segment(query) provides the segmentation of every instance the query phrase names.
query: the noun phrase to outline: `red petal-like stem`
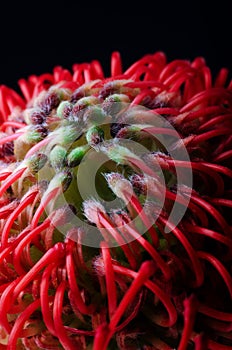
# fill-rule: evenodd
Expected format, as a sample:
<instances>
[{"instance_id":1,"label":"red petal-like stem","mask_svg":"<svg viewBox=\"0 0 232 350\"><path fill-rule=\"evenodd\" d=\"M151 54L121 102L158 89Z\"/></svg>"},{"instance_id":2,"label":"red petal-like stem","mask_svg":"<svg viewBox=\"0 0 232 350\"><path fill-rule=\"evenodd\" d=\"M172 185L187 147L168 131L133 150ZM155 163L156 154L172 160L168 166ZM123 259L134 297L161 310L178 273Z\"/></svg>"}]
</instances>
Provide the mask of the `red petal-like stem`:
<instances>
[{"instance_id":1,"label":"red petal-like stem","mask_svg":"<svg viewBox=\"0 0 232 350\"><path fill-rule=\"evenodd\" d=\"M145 100L145 101L149 99L150 97L150 99L154 98L155 95L153 91L149 89L145 90L144 90L136 96L132 102L131 101L130 108L136 105L142 104L143 100Z\"/></svg>"},{"instance_id":2,"label":"red petal-like stem","mask_svg":"<svg viewBox=\"0 0 232 350\"><path fill-rule=\"evenodd\" d=\"M194 71L191 67L187 67L183 69L175 72L166 79L163 81L164 85L169 86L170 86L169 91L169 92L173 92L177 91L182 83L188 81L188 79L189 79L194 76Z\"/></svg>"},{"instance_id":3,"label":"red petal-like stem","mask_svg":"<svg viewBox=\"0 0 232 350\"><path fill-rule=\"evenodd\" d=\"M6 87L3 85L1 86L0 87L0 107L1 117L0 122L5 121L10 113L9 107L6 100L6 95L7 95L6 91Z\"/></svg>"},{"instance_id":4,"label":"red petal-like stem","mask_svg":"<svg viewBox=\"0 0 232 350\"><path fill-rule=\"evenodd\" d=\"M167 128L163 128L153 127L147 126L149 127L145 127L140 130L147 132L151 135L159 134L164 135L168 135L173 136L177 138L178 136L178 132L177 134L176 130Z\"/></svg>"},{"instance_id":5,"label":"red petal-like stem","mask_svg":"<svg viewBox=\"0 0 232 350\"><path fill-rule=\"evenodd\" d=\"M112 53L111 58L111 76L114 77L122 74L122 66L121 57L119 52L116 51Z\"/></svg>"},{"instance_id":6,"label":"red petal-like stem","mask_svg":"<svg viewBox=\"0 0 232 350\"><path fill-rule=\"evenodd\" d=\"M10 284L9 284L3 292L1 296L0 303L0 316L1 314L0 322L1 326L5 329L8 334L10 334L12 327L10 324L8 320L7 314L12 304L12 294L16 286L22 278L20 277L16 279Z\"/></svg>"},{"instance_id":7,"label":"red petal-like stem","mask_svg":"<svg viewBox=\"0 0 232 350\"><path fill-rule=\"evenodd\" d=\"M55 296L53 310L53 315L55 330L62 346L67 350L77 350L77 348L73 341L72 341L65 328L63 324L62 318L63 304L64 295L66 288L66 282L62 281L58 287Z\"/></svg>"},{"instance_id":8,"label":"red petal-like stem","mask_svg":"<svg viewBox=\"0 0 232 350\"><path fill-rule=\"evenodd\" d=\"M223 112L225 110L220 106L208 106L204 108L201 108L195 111L191 111L187 114L186 114L184 118L184 122L190 122L195 120L199 120L203 118L207 120L213 115L218 115L218 114Z\"/></svg>"},{"instance_id":9,"label":"red petal-like stem","mask_svg":"<svg viewBox=\"0 0 232 350\"><path fill-rule=\"evenodd\" d=\"M144 283L144 285L154 293L163 304L165 307L168 313L169 317L169 319L165 319L160 320L158 315L154 315L154 319L158 325L165 327L170 327L176 323L177 317L176 309L175 308L166 292L164 291L157 285L153 282L149 280ZM119 274L120 276L120 274L134 278L136 278L136 277L138 273L134 271L119 265L114 264L113 267L115 272Z\"/></svg>"},{"instance_id":10,"label":"red petal-like stem","mask_svg":"<svg viewBox=\"0 0 232 350\"><path fill-rule=\"evenodd\" d=\"M200 334L199 334L193 337L195 338L193 338L195 345L195 350L203 350L208 349L208 344L207 346L208 342L207 338L204 333Z\"/></svg>"},{"instance_id":11,"label":"red petal-like stem","mask_svg":"<svg viewBox=\"0 0 232 350\"><path fill-rule=\"evenodd\" d=\"M214 318L223 321L228 322L232 322L232 313L228 313L221 311L215 309L201 303L200 302L199 308L199 312L212 318Z\"/></svg>"},{"instance_id":12,"label":"red petal-like stem","mask_svg":"<svg viewBox=\"0 0 232 350\"><path fill-rule=\"evenodd\" d=\"M121 248L124 252L129 262L131 267L134 269L136 269L137 265L137 263L133 254L129 247L125 244L126 242L125 241L118 231L114 226L110 219L105 213L99 212L99 222L102 228L106 229L113 237L116 241L121 247Z\"/></svg>"},{"instance_id":13,"label":"red petal-like stem","mask_svg":"<svg viewBox=\"0 0 232 350\"><path fill-rule=\"evenodd\" d=\"M104 73L102 69L102 67L99 61L95 60L94 59L91 63L92 68L95 74L94 75L94 79L104 79Z\"/></svg>"},{"instance_id":14,"label":"red petal-like stem","mask_svg":"<svg viewBox=\"0 0 232 350\"><path fill-rule=\"evenodd\" d=\"M32 98L33 90L32 84L28 81L27 81L24 79L20 79L18 82L20 88L27 102Z\"/></svg>"},{"instance_id":15,"label":"red petal-like stem","mask_svg":"<svg viewBox=\"0 0 232 350\"><path fill-rule=\"evenodd\" d=\"M232 346L228 345L224 345L214 341L210 340L208 340L208 350L232 350Z\"/></svg>"},{"instance_id":16,"label":"red petal-like stem","mask_svg":"<svg viewBox=\"0 0 232 350\"><path fill-rule=\"evenodd\" d=\"M195 321L195 318L197 310L197 301L194 295L189 296L191 297L185 299L184 302L184 326L181 337L181 340L178 347L178 350L186 350L188 345Z\"/></svg>"},{"instance_id":17,"label":"red petal-like stem","mask_svg":"<svg viewBox=\"0 0 232 350\"><path fill-rule=\"evenodd\" d=\"M186 104L180 109L180 113L182 113L188 111L201 104L202 103L207 103L209 99L215 98L216 100L220 98L221 100L229 98L231 98L231 93L228 91L222 88L214 88L203 91L202 91L193 96L190 101Z\"/></svg>"},{"instance_id":18,"label":"red petal-like stem","mask_svg":"<svg viewBox=\"0 0 232 350\"><path fill-rule=\"evenodd\" d=\"M43 255L41 259L34 265L20 281L15 288L13 292L13 299L15 299L18 295L33 279L44 267L54 262L62 260L64 256L64 244L60 242L59 242Z\"/></svg>"},{"instance_id":19,"label":"red petal-like stem","mask_svg":"<svg viewBox=\"0 0 232 350\"><path fill-rule=\"evenodd\" d=\"M38 299L34 301L20 314L16 320L13 327L8 340L7 350L14 350L16 349L17 341L20 336L20 334L22 331L25 323L34 311L39 308L41 302L40 299Z\"/></svg>"},{"instance_id":20,"label":"red petal-like stem","mask_svg":"<svg viewBox=\"0 0 232 350\"><path fill-rule=\"evenodd\" d=\"M159 253L155 248L154 246L150 244L148 240L147 240L138 232L136 230L131 223L125 224L126 231L134 238L132 239L134 239L139 242L144 249L148 252L153 259L154 261L159 267L163 273L166 279L169 280L171 275L171 272L169 267L162 258Z\"/></svg>"},{"instance_id":21,"label":"red petal-like stem","mask_svg":"<svg viewBox=\"0 0 232 350\"><path fill-rule=\"evenodd\" d=\"M218 174L215 170L210 168L210 164L208 167L208 163L184 161L169 159L165 159L165 160L169 165L175 169L176 168L185 168L194 170L197 172L202 172L206 174L214 180L216 188L216 193L223 193L224 191L224 182L223 180ZM223 170L226 171L226 169Z\"/></svg>"},{"instance_id":22,"label":"red petal-like stem","mask_svg":"<svg viewBox=\"0 0 232 350\"><path fill-rule=\"evenodd\" d=\"M94 350L102 350L106 349L105 347L105 343L110 331L109 328L108 324L104 323L97 328L96 333L94 338L93 349Z\"/></svg>"},{"instance_id":23,"label":"red petal-like stem","mask_svg":"<svg viewBox=\"0 0 232 350\"><path fill-rule=\"evenodd\" d=\"M131 65L124 73L124 74L129 75L131 75L135 73L139 67L141 67L146 64L151 62L152 58L152 55L147 55L145 56Z\"/></svg>"},{"instance_id":24,"label":"red petal-like stem","mask_svg":"<svg viewBox=\"0 0 232 350\"><path fill-rule=\"evenodd\" d=\"M210 229L196 225L189 224L185 224L184 226L188 232L193 233L195 233L203 235L215 240L225 245L229 248L230 252L232 249L232 238L227 237L222 234Z\"/></svg>"},{"instance_id":25,"label":"red petal-like stem","mask_svg":"<svg viewBox=\"0 0 232 350\"><path fill-rule=\"evenodd\" d=\"M101 245L102 256L104 263L105 271L106 285L108 301L109 317L111 319L116 309L117 305L117 296L115 280L114 272L109 248L106 242L101 242L100 247Z\"/></svg>"},{"instance_id":26,"label":"red petal-like stem","mask_svg":"<svg viewBox=\"0 0 232 350\"><path fill-rule=\"evenodd\" d=\"M192 283L196 285L197 286L201 286L204 280L204 274L202 268L202 267L195 251L189 242L184 234L175 226L171 223L165 218L160 216L158 219L158 221L167 226L174 235L182 244L185 248L189 256L192 263L193 269L195 273L195 282Z\"/></svg>"},{"instance_id":27,"label":"red petal-like stem","mask_svg":"<svg viewBox=\"0 0 232 350\"><path fill-rule=\"evenodd\" d=\"M56 334L54 326L54 322L52 318L51 298L49 298L49 289L51 273L54 268L55 268L55 265L56 264L52 263L46 267L43 273L40 286L41 304L41 309L43 316L43 320L47 328L52 335L56 336Z\"/></svg>"},{"instance_id":28,"label":"red petal-like stem","mask_svg":"<svg viewBox=\"0 0 232 350\"><path fill-rule=\"evenodd\" d=\"M26 126L26 124L18 122L11 121L8 121L4 122L1 126L1 130L4 131L5 131L6 128L10 127L18 129L22 128Z\"/></svg>"},{"instance_id":29,"label":"red petal-like stem","mask_svg":"<svg viewBox=\"0 0 232 350\"><path fill-rule=\"evenodd\" d=\"M214 86L217 87L223 87L225 85L229 72L230 71L226 68L221 68L215 80Z\"/></svg>"},{"instance_id":30,"label":"red petal-like stem","mask_svg":"<svg viewBox=\"0 0 232 350\"><path fill-rule=\"evenodd\" d=\"M1 172L0 175L0 181L2 181L6 179L6 178L12 174L12 172L7 171L5 172Z\"/></svg>"},{"instance_id":31,"label":"red petal-like stem","mask_svg":"<svg viewBox=\"0 0 232 350\"><path fill-rule=\"evenodd\" d=\"M1 185L0 190L0 198L8 188L21 177L24 172L26 171L27 167L25 167L15 171L9 176L8 177L5 182Z\"/></svg>"},{"instance_id":32,"label":"red petal-like stem","mask_svg":"<svg viewBox=\"0 0 232 350\"><path fill-rule=\"evenodd\" d=\"M77 308L82 314L87 315L92 314L94 310L94 306L92 305L87 306L84 302L79 289L78 285L76 281L77 275L75 272L75 266L73 257L72 253L73 253L74 242L70 240L69 240L67 244L66 251L67 249L66 258L66 267L68 280L70 288L70 293L72 293L74 297L73 300L74 301Z\"/></svg>"},{"instance_id":33,"label":"red petal-like stem","mask_svg":"<svg viewBox=\"0 0 232 350\"><path fill-rule=\"evenodd\" d=\"M192 201L200 206L206 210L218 223L221 227L226 236L231 236L231 231L230 227L223 216L220 213L217 209L216 209L209 203L205 200L199 196L199 197L193 194L191 196Z\"/></svg>"},{"instance_id":34,"label":"red petal-like stem","mask_svg":"<svg viewBox=\"0 0 232 350\"><path fill-rule=\"evenodd\" d=\"M232 157L232 150L227 150L229 151L226 151L216 156L213 160L215 162L220 162Z\"/></svg>"},{"instance_id":35,"label":"red petal-like stem","mask_svg":"<svg viewBox=\"0 0 232 350\"><path fill-rule=\"evenodd\" d=\"M28 234L29 230L27 227L26 229L21 232L12 242L10 242L6 248L0 252L0 263L2 263L4 259L6 259L14 250L22 239Z\"/></svg>"},{"instance_id":36,"label":"red petal-like stem","mask_svg":"<svg viewBox=\"0 0 232 350\"><path fill-rule=\"evenodd\" d=\"M14 251L13 260L15 269L19 274L23 274L26 272L25 271L21 264L21 258L22 252L26 245L30 243L34 238L51 225L51 221L48 217L42 224L35 228L30 231L18 244Z\"/></svg>"},{"instance_id":37,"label":"red petal-like stem","mask_svg":"<svg viewBox=\"0 0 232 350\"><path fill-rule=\"evenodd\" d=\"M153 244L156 248L159 244L159 239L158 234L156 230L153 226L154 223L150 221L147 215L145 214L144 209L140 203L140 202L135 194L127 193L125 190L124 193L126 199L127 199L129 204L135 209L138 214L138 215L143 223L146 227L148 232L150 233Z\"/></svg>"},{"instance_id":38,"label":"red petal-like stem","mask_svg":"<svg viewBox=\"0 0 232 350\"><path fill-rule=\"evenodd\" d=\"M224 281L228 289L231 299L232 301L232 279L231 275L220 261L215 257L213 255L203 251L198 251L197 253L198 257L207 261L211 263L218 272Z\"/></svg>"},{"instance_id":39,"label":"red petal-like stem","mask_svg":"<svg viewBox=\"0 0 232 350\"><path fill-rule=\"evenodd\" d=\"M125 311L129 304L133 300L137 293L147 280L152 276L155 271L155 267L154 263L150 261L143 262L134 280L127 291L111 319L109 326L111 330L112 333L123 315L124 311Z\"/></svg>"},{"instance_id":40,"label":"red petal-like stem","mask_svg":"<svg viewBox=\"0 0 232 350\"><path fill-rule=\"evenodd\" d=\"M2 231L1 237L2 249L5 247L6 247L10 230L13 224L16 219L20 214L28 205L32 203L38 192L38 190L35 190L22 200L20 204L18 206L9 217L6 221Z\"/></svg>"},{"instance_id":41,"label":"red petal-like stem","mask_svg":"<svg viewBox=\"0 0 232 350\"><path fill-rule=\"evenodd\" d=\"M224 166L212 163L202 162L201 163L202 165L208 167L208 168L220 173L224 174L224 175L229 177L232 178L232 171L231 169Z\"/></svg>"},{"instance_id":42,"label":"red petal-like stem","mask_svg":"<svg viewBox=\"0 0 232 350\"><path fill-rule=\"evenodd\" d=\"M210 202L216 205L229 207L232 208L232 200L227 199L223 198L212 198L211 197Z\"/></svg>"},{"instance_id":43,"label":"red petal-like stem","mask_svg":"<svg viewBox=\"0 0 232 350\"><path fill-rule=\"evenodd\" d=\"M206 132L199 135L194 136L193 140L191 141L191 145L197 145L201 143L201 142L208 141L208 140L217 136L220 136L229 134L229 135L231 134L231 130L227 128L223 127L215 130L211 130Z\"/></svg>"},{"instance_id":44,"label":"red petal-like stem","mask_svg":"<svg viewBox=\"0 0 232 350\"><path fill-rule=\"evenodd\" d=\"M176 193L166 190L166 196L167 198L172 200L173 201L179 201L177 202L183 205L187 208L199 219L202 226L208 226L208 219L206 214L203 210L193 203L192 204L191 199L189 203L183 196L179 195L177 200L176 196L177 197Z\"/></svg>"},{"instance_id":45,"label":"red petal-like stem","mask_svg":"<svg viewBox=\"0 0 232 350\"><path fill-rule=\"evenodd\" d=\"M201 132L208 128L213 127L215 127L215 125L220 124L222 123L225 127L227 122L229 127L231 125L231 121L232 115L231 113L227 113L227 114L220 115L212 118L213 119L208 120L199 126L198 131L198 132L200 131Z\"/></svg>"},{"instance_id":46,"label":"red petal-like stem","mask_svg":"<svg viewBox=\"0 0 232 350\"><path fill-rule=\"evenodd\" d=\"M34 214L31 224L32 229L34 229L38 224L39 220L47 205L53 200L54 200L61 191L61 189L60 187L56 187L56 188L52 190L47 194L45 198L43 197L40 204L37 209L35 213Z\"/></svg>"},{"instance_id":47,"label":"red petal-like stem","mask_svg":"<svg viewBox=\"0 0 232 350\"><path fill-rule=\"evenodd\" d=\"M33 146L30 149L27 153L24 158L26 159L32 156L39 151L42 147L47 145L48 144L52 141L52 135L50 138L49 136L45 138L44 139L37 143Z\"/></svg>"},{"instance_id":48,"label":"red petal-like stem","mask_svg":"<svg viewBox=\"0 0 232 350\"><path fill-rule=\"evenodd\" d=\"M2 206L1 208L0 206L0 219L4 219L6 220L17 207L18 203L18 201L16 200L14 201L13 201L7 204Z\"/></svg>"},{"instance_id":49,"label":"red petal-like stem","mask_svg":"<svg viewBox=\"0 0 232 350\"><path fill-rule=\"evenodd\" d=\"M190 62L186 60L185 60L176 59L171 62L167 63L160 74L159 79L159 80L163 82L164 81L172 74L174 73L177 68L180 69L184 69L190 67Z\"/></svg>"},{"instance_id":50,"label":"red petal-like stem","mask_svg":"<svg viewBox=\"0 0 232 350\"><path fill-rule=\"evenodd\" d=\"M8 142L13 141L20 137L20 136L24 134L23 132L19 132L0 138L0 145L2 145Z\"/></svg>"},{"instance_id":51,"label":"red petal-like stem","mask_svg":"<svg viewBox=\"0 0 232 350\"><path fill-rule=\"evenodd\" d=\"M143 263L142 264L137 274L137 275L124 296L114 314L111 319L110 323L109 324L109 333L106 339L103 347L102 350L106 350L109 342L115 331L115 329L123 314L131 301L133 300L137 293L143 285L155 271L155 266L150 262L147 261Z\"/></svg>"}]
</instances>

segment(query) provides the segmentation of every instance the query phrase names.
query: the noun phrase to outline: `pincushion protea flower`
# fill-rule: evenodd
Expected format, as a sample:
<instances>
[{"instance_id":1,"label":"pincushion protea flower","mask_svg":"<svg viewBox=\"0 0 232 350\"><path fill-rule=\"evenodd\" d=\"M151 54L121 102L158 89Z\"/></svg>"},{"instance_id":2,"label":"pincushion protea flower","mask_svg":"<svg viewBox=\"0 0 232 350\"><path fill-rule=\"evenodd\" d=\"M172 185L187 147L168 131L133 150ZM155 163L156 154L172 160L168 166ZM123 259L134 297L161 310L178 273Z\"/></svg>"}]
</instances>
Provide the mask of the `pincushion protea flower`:
<instances>
[{"instance_id":1,"label":"pincushion protea flower","mask_svg":"<svg viewBox=\"0 0 232 350\"><path fill-rule=\"evenodd\" d=\"M203 58L198 57L192 61L178 59L168 63L163 52L144 56L124 71L119 53L114 51L111 60L111 77L105 77L99 61L73 65L73 72L58 66L52 72L19 80L21 94L4 85L0 87L1 152L0 189L1 246L0 251L0 349L144 349L202 349L219 350L232 348L232 231L230 210L232 206L232 162L232 83L228 83L228 70L223 68L214 79ZM76 185L78 170L90 150L104 153L108 160L96 175L96 186L104 201L91 197L83 199ZM170 149L186 148L189 156L188 160L172 156L157 138L157 134L168 137ZM177 226L171 221L170 214L175 202L186 212ZM99 246L88 245L88 231L86 224L96 229L100 236ZM184 176L177 179L177 172L191 169L193 176L193 188L187 187ZM126 142L131 140L147 149L145 155L136 156ZM152 126L152 117L159 116L174 128ZM123 205L119 208L106 208L105 202L117 198ZM54 175L48 179L42 175L44 170L54 169ZM72 225L72 216L76 216L83 225ZM172 138L174 129L178 132L179 142ZM160 209L160 196L164 196L164 203ZM164 173L164 182L159 180ZM59 200L65 197L65 204Z\"/></svg>"}]
</instances>

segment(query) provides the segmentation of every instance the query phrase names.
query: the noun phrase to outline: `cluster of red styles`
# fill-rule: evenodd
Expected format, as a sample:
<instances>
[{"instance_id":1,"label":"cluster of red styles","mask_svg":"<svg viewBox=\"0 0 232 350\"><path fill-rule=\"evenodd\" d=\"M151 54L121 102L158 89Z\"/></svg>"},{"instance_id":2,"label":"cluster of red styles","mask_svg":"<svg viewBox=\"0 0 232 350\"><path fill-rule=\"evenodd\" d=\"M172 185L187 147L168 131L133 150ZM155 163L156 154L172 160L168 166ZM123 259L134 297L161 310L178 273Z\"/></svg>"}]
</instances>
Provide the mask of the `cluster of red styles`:
<instances>
[{"instance_id":1,"label":"cluster of red styles","mask_svg":"<svg viewBox=\"0 0 232 350\"><path fill-rule=\"evenodd\" d=\"M163 51L146 55L123 71L120 53L114 51L111 56L110 77L105 77L101 64L96 59L89 63L74 64L71 71L57 65L52 72L19 80L19 92L4 85L0 86L0 327L0 349L103 350L228 350L232 348L232 217L230 213L232 205L232 89L228 69L222 68L214 77L202 56L193 60L179 59L168 62ZM108 209L100 200L92 198L82 200L75 186L79 164L88 150L103 148L110 162L98 186L125 204L119 209ZM179 136L172 149L184 146L190 159L174 158L157 140L157 134L171 136L170 127L151 127L151 116L159 116L175 129ZM69 223L69 209L99 232L101 237L98 247L84 245L88 232L83 225L68 227L64 234L58 230ZM134 140L147 148L146 157L138 157L126 146L117 147L119 139ZM191 169L193 179L191 188L177 181L177 171ZM169 215L176 200L185 213L176 226ZM108 121L108 132L90 121L92 109ZM39 173L45 165L55 168L55 177L50 181L40 180ZM127 113L122 120L120 110L126 102L128 110L140 107L140 113ZM52 139L53 147L49 155L42 151ZM164 174L165 182L159 185L159 174L157 163ZM114 101L118 106L118 113L108 115ZM58 206L60 195L65 196L67 205ZM159 195L164 195L165 200L160 210ZM145 201L149 181L150 194L149 201ZM140 225L145 227L142 235L139 230ZM149 110L149 119L143 112ZM106 139L109 147L103 147Z\"/></svg>"}]
</instances>

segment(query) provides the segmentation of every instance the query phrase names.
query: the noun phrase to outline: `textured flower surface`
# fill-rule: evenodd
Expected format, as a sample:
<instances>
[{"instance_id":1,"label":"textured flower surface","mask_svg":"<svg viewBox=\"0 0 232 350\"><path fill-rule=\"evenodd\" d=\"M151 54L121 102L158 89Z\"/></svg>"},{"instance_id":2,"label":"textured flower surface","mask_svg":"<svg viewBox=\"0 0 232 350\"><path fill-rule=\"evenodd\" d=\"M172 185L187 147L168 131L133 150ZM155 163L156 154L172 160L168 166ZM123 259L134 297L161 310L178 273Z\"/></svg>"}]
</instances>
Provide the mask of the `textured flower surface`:
<instances>
[{"instance_id":1,"label":"textured flower surface","mask_svg":"<svg viewBox=\"0 0 232 350\"><path fill-rule=\"evenodd\" d=\"M111 77L105 77L101 64L96 60L89 63L74 64L71 71L57 65L52 72L19 80L20 93L0 85L0 226L0 349L133 350L172 350L215 350L232 349L232 160L232 85L227 68L222 68L214 78L204 59L199 57L191 61L179 59L168 62L164 53L158 52L144 56L124 71L119 52L113 52L111 58ZM85 165L93 164L94 179ZM180 218L176 221L171 214L174 207ZM87 191L94 184L95 192ZM188 157L182 157L185 150Z\"/></svg>"}]
</instances>

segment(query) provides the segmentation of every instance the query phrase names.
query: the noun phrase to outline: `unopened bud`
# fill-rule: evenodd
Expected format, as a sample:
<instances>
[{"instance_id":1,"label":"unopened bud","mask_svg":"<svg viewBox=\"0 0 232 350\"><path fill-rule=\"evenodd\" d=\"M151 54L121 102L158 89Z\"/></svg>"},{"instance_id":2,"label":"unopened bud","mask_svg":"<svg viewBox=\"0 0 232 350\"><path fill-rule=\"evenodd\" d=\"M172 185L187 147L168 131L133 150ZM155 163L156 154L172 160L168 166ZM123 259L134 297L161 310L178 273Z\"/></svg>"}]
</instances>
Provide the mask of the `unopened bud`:
<instances>
[{"instance_id":1,"label":"unopened bud","mask_svg":"<svg viewBox=\"0 0 232 350\"><path fill-rule=\"evenodd\" d=\"M81 161L90 148L89 145L85 145L77 147L70 152L67 157L67 165L72 168L75 167L80 164Z\"/></svg>"},{"instance_id":2,"label":"unopened bud","mask_svg":"<svg viewBox=\"0 0 232 350\"><path fill-rule=\"evenodd\" d=\"M118 164L130 164L130 159L135 159L139 160L141 159L137 156L126 147L122 146L117 142L119 140L114 139L114 140L106 142L100 146L100 150L109 157L109 159L113 160L114 161Z\"/></svg>"},{"instance_id":3,"label":"unopened bud","mask_svg":"<svg viewBox=\"0 0 232 350\"><path fill-rule=\"evenodd\" d=\"M59 105L57 109L57 112L56 113L59 118L63 119L67 119L71 112L73 108L73 105L68 101L62 101Z\"/></svg>"},{"instance_id":4,"label":"unopened bud","mask_svg":"<svg viewBox=\"0 0 232 350\"><path fill-rule=\"evenodd\" d=\"M104 111L101 106L97 105L92 105L94 106L89 106L84 112L83 118L83 122L87 125L91 126L92 125L98 125L103 124L106 118L106 115Z\"/></svg>"},{"instance_id":5,"label":"unopened bud","mask_svg":"<svg viewBox=\"0 0 232 350\"><path fill-rule=\"evenodd\" d=\"M47 156L45 154L41 153L36 153L38 154L33 155L29 158L26 161L30 170L33 174L37 173L39 170L43 168L47 161Z\"/></svg>"},{"instance_id":6,"label":"unopened bud","mask_svg":"<svg viewBox=\"0 0 232 350\"><path fill-rule=\"evenodd\" d=\"M67 204L59 208L54 212L51 214L50 215L52 218L52 224L55 226L61 226L67 224L65 223L69 223L73 216L74 215L76 214L76 209L74 206L70 205Z\"/></svg>"},{"instance_id":7,"label":"unopened bud","mask_svg":"<svg viewBox=\"0 0 232 350\"><path fill-rule=\"evenodd\" d=\"M89 128L87 132L86 133L86 139L89 145L94 147L94 146L99 144L100 143L104 140L104 132L101 128L97 126L92 126L94 127Z\"/></svg>"},{"instance_id":8,"label":"unopened bud","mask_svg":"<svg viewBox=\"0 0 232 350\"><path fill-rule=\"evenodd\" d=\"M42 125L38 125L34 126L31 126L27 131L24 138L27 143L31 144L35 144L44 139L48 135L48 131L46 127Z\"/></svg>"},{"instance_id":9,"label":"unopened bud","mask_svg":"<svg viewBox=\"0 0 232 350\"><path fill-rule=\"evenodd\" d=\"M71 124L66 124L68 125L63 125L62 127L58 128L54 131L54 136L55 136L54 140L56 144L60 144L61 146L65 146L73 143L79 138L82 133L81 129L78 129L75 125Z\"/></svg>"},{"instance_id":10,"label":"unopened bud","mask_svg":"<svg viewBox=\"0 0 232 350\"><path fill-rule=\"evenodd\" d=\"M80 99L75 103L73 107L73 111L76 113L90 106L94 105L99 104L99 99L97 97L93 96L88 96Z\"/></svg>"},{"instance_id":11,"label":"unopened bud","mask_svg":"<svg viewBox=\"0 0 232 350\"><path fill-rule=\"evenodd\" d=\"M56 174L55 175L50 182L46 192L48 193L56 188L60 187L62 188L62 192L65 192L68 188L71 183L72 179L72 175L70 171L66 170L64 170Z\"/></svg>"},{"instance_id":12,"label":"unopened bud","mask_svg":"<svg viewBox=\"0 0 232 350\"><path fill-rule=\"evenodd\" d=\"M42 109L38 108L29 108L31 109L26 109L24 113L24 116L27 122L32 124L35 125L39 125L44 123L46 119L46 115Z\"/></svg>"},{"instance_id":13,"label":"unopened bud","mask_svg":"<svg viewBox=\"0 0 232 350\"><path fill-rule=\"evenodd\" d=\"M108 185L113 192L117 197L122 199L126 201L127 199L127 194L129 194L133 192L133 189L131 183L120 174L118 173L108 173L104 175L107 181Z\"/></svg>"},{"instance_id":14,"label":"unopened bud","mask_svg":"<svg viewBox=\"0 0 232 350\"><path fill-rule=\"evenodd\" d=\"M130 103L130 100L128 96L123 94L115 94L108 96L105 100L102 105L102 107L105 113L106 113L113 116L117 115L123 108L127 108L129 103Z\"/></svg>"},{"instance_id":15,"label":"unopened bud","mask_svg":"<svg viewBox=\"0 0 232 350\"><path fill-rule=\"evenodd\" d=\"M65 148L59 145L56 145L51 151L49 155L49 159L52 166L52 167L56 169L60 169L64 167L65 165L66 160L67 152Z\"/></svg>"},{"instance_id":16,"label":"unopened bud","mask_svg":"<svg viewBox=\"0 0 232 350\"><path fill-rule=\"evenodd\" d=\"M87 219L91 222L95 224L97 224L99 221L98 213L101 212L105 213L105 209L102 204L96 201L97 200L90 199L92 200L87 200L83 202L83 207L84 213Z\"/></svg>"}]
</instances>

